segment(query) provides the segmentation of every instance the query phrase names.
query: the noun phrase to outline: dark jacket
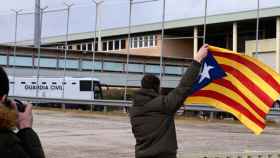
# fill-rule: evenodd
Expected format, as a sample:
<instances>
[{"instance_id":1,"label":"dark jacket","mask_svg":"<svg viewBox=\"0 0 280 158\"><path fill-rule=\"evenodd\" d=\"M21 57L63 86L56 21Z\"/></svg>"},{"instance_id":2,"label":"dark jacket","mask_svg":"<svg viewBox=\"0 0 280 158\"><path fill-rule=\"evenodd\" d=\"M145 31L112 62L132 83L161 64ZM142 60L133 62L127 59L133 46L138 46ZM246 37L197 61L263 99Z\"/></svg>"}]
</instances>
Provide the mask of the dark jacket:
<instances>
[{"instance_id":1,"label":"dark jacket","mask_svg":"<svg viewBox=\"0 0 280 158\"><path fill-rule=\"evenodd\" d=\"M3 158L45 158L43 150L39 139L36 133L30 128L20 130L16 135L13 131L6 129L0 129L0 157Z\"/></svg>"},{"instance_id":2,"label":"dark jacket","mask_svg":"<svg viewBox=\"0 0 280 158\"><path fill-rule=\"evenodd\" d=\"M166 96L160 95L151 89L140 89L135 95L133 99L133 107L129 109L130 115L130 119L133 133L136 139L135 152L136 158L175 158L177 153L177 143L175 125L174 120L174 116L177 110L182 106L184 101L191 91L193 84L196 80L200 70L200 64L194 61L182 78L178 86L167 95Z\"/></svg>"}]
</instances>

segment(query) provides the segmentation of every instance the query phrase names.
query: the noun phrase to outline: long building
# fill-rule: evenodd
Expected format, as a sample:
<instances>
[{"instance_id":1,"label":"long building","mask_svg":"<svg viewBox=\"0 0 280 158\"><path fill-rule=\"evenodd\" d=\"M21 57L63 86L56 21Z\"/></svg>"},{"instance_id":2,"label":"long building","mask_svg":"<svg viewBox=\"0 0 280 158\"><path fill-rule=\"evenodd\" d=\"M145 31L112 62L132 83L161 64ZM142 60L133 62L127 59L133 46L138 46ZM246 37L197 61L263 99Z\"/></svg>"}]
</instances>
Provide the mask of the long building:
<instances>
[{"instance_id":1,"label":"long building","mask_svg":"<svg viewBox=\"0 0 280 158\"><path fill-rule=\"evenodd\" d=\"M78 76L88 76L92 75L92 56L95 51L95 75L103 80L105 84L113 86L123 86L127 84L132 87L138 87L142 76L146 73L152 73L157 74L161 73L160 62L161 49L164 58L163 63L164 87L175 87L182 74L190 63L193 55L202 43L204 16L168 21L165 24L165 32L163 46L161 39L161 22L132 26L131 43L129 48L128 27L105 29L95 33L100 36L93 38L94 32L75 33L69 35L67 63L66 65L67 75ZM206 42L213 45L230 49L258 57L261 60L274 68L279 72L280 68L280 7L272 7L260 9L259 40L259 50L256 54L256 16L257 10L251 10L211 15L207 17L207 27ZM56 36L43 39L42 44L43 49L42 52L41 67L42 75L60 75L64 65L65 36ZM19 42L23 47L19 48L15 60L17 75L34 75L37 61L37 49L28 47L32 47L33 40ZM7 65L10 74L13 72L13 46L1 46L1 55L0 57L1 65ZM128 69L129 71L128 82L126 82L125 73L126 61L128 54L130 57Z\"/></svg>"}]
</instances>

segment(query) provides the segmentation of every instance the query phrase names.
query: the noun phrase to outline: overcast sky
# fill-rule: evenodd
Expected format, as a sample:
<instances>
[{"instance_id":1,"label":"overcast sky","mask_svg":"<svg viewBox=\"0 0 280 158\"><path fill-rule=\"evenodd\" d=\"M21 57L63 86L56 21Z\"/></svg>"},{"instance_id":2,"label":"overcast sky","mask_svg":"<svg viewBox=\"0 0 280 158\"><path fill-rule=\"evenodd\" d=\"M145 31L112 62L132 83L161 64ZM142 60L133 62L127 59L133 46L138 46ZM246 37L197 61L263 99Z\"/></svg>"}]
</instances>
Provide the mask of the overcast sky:
<instances>
[{"instance_id":1,"label":"overcast sky","mask_svg":"<svg viewBox=\"0 0 280 158\"><path fill-rule=\"evenodd\" d=\"M93 24L95 19L95 5L89 0L41 0L41 7L48 6L48 10L57 9L61 9L65 7L63 2L73 3L76 5L71 9L70 26L70 33L86 32L94 30ZM27 12L34 11L34 0L9 0L3 2L0 6L0 43L2 42L13 41L14 33L15 15L9 10L14 9L23 9ZM105 0L105 2L101 7L102 12L101 23L103 29L118 27L123 27L128 26L129 0ZM204 15L204 0L166 0L166 20L171 20L196 17ZM256 9L257 5L257 0L208 0L208 15L220 14L224 13L242 11ZM162 11L162 0L156 2L152 2L133 6L132 23L134 25L157 22L160 22ZM57 13L45 13L43 19L43 37L61 35L65 34L66 28L66 11ZM19 40L28 39L33 39L34 23L34 15L21 15L19 19L18 36ZM261 8L264 8L280 6L280 0L260 0L260 4Z\"/></svg>"}]
</instances>

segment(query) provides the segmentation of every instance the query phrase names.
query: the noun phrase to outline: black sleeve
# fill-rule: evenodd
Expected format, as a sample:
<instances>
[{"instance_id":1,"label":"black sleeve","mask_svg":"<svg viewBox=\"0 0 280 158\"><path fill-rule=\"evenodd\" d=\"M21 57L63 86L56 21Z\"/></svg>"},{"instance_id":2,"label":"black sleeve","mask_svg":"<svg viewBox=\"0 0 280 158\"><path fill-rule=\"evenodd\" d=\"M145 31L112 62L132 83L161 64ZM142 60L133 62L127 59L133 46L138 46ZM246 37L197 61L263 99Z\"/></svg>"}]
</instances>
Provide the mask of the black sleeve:
<instances>
[{"instance_id":1,"label":"black sleeve","mask_svg":"<svg viewBox=\"0 0 280 158\"><path fill-rule=\"evenodd\" d=\"M191 65L183 76L180 82L176 88L172 90L169 94L164 97L163 98L163 107L165 112L170 113L175 113L182 105L187 96L190 95L192 87L192 86L196 80L200 71L201 65L201 64L195 61L193 61Z\"/></svg>"},{"instance_id":2,"label":"black sleeve","mask_svg":"<svg viewBox=\"0 0 280 158\"><path fill-rule=\"evenodd\" d=\"M30 157L31 158L45 158L44 152L39 138L37 134L35 133L33 129L29 128L27 128L20 130L17 134L17 135L21 141L23 147L25 151Z\"/></svg>"}]
</instances>

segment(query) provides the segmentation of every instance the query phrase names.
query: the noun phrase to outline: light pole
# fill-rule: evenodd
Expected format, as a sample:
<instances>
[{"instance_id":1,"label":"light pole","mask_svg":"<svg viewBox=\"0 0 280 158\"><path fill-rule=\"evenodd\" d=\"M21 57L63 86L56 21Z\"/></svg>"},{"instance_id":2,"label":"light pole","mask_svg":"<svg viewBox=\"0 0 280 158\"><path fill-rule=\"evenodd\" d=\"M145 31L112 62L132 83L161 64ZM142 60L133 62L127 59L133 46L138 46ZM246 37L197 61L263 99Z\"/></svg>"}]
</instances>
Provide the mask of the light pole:
<instances>
[{"instance_id":1,"label":"light pole","mask_svg":"<svg viewBox=\"0 0 280 158\"><path fill-rule=\"evenodd\" d=\"M103 2L104 4L104 0L92 0L92 1L96 6L96 12L95 27L96 25L95 30L95 34L97 30L98 32L98 43L97 48L98 46L97 50L100 51L102 51L101 40L101 16L100 7ZM96 33L95 36L96 38Z\"/></svg>"},{"instance_id":2,"label":"light pole","mask_svg":"<svg viewBox=\"0 0 280 158\"><path fill-rule=\"evenodd\" d=\"M40 5L40 0L35 0L35 7L34 22L34 45L36 48L39 46L41 33L40 30L41 25L40 27L41 22L39 21L41 21L40 18L40 10L41 12Z\"/></svg>"},{"instance_id":3,"label":"light pole","mask_svg":"<svg viewBox=\"0 0 280 158\"><path fill-rule=\"evenodd\" d=\"M14 97L15 93L15 74L16 64L16 60L17 44L17 39L18 23L18 19L19 13L23 11L22 9L18 10L12 10L15 14L15 23L14 38L14 43L13 58L14 58L13 61L13 90L12 92Z\"/></svg>"},{"instance_id":4,"label":"light pole","mask_svg":"<svg viewBox=\"0 0 280 158\"><path fill-rule=\"evenodd\" d=\"M100 27L99 14L100 5L104 2L103 0L99 1L93 0L91 1L95 4L96 8L95 16L94 25L93 45L92 49L93 47L92 56L92 74L91 91L92 91L91 95L91 99L94 100L94 77L95 65L95 61L96 45L96 38L97 26L99 31ZM93 105L91 105L91 111L93 111ZM100 39L100 30L99 32L99 37ZM98 41L98 46L99 44L99 40Z\"/></svg>"},{"instance_id":5,"label":"light pole","mask_svg":"<svg viewBox=\"0 0 280 158\"><path fill-rule=\"evenodd\" d=\"M129 60L130 56L131 42L131 22L132 10L132 6L135 4L140 4L149 2L160 1L158 0L148 0L133 2L133 0L129 0L129 19L128 34L128 41L127 56L126 67L125 65L126 75L125 89L124 96L124 100L127 100L127 90L128 78L128 74Z\"/></svg>"},{"instance_id":6,"label":"light pole","mask_svg":"<svg viewBox=\"0 0 280 158\"><path fill-rule=\"evenodd\" d=\"M66 29L66 33L64 47L64 64L63 75L63 79L62 85L63 87L62 96L63 100L65 96L65 88L66 72L66 66L67 60L66 62L68 50L69 31L70 13L70 10L73 5L74 5L73 3L71 4L64 3L64 4L67 8L67 18ZM63 109L65 108L63 105Z\"/></svg>"},{"instance_id":7,"label":"light pole","mask_svg":"<svg viewBox=\"0 0 280 158\"><path fill-rule=\"evenodd\" d=\"M163 0L162 16L161 31L161 44L160 59L160 82L162 86L163 70L163 53L164 49L163 48L164 44L165 26L165 15L166 7L165 9L166 4L166 0ZM160 88L160 92L162 88L162 87L161 85Z\"/></svg>"},{"instance_id":8,"label":"light pole","mask_svg":"<svg viewBox=\"0 0 280 158\"><path fill-rule=\"evenodd\" d=\"M37 62L37 78L36 87L37 85L36 90L36 97L38 97L39 89L39 85L40 69L40 65L41 49L41 36L43 19L44 9L45 11L48 7L47 6L43 8L40 8L40 28L39 26L40 38L38 40L38 44L37 51L38 49Z\"/></svg>"}]
</instances>

